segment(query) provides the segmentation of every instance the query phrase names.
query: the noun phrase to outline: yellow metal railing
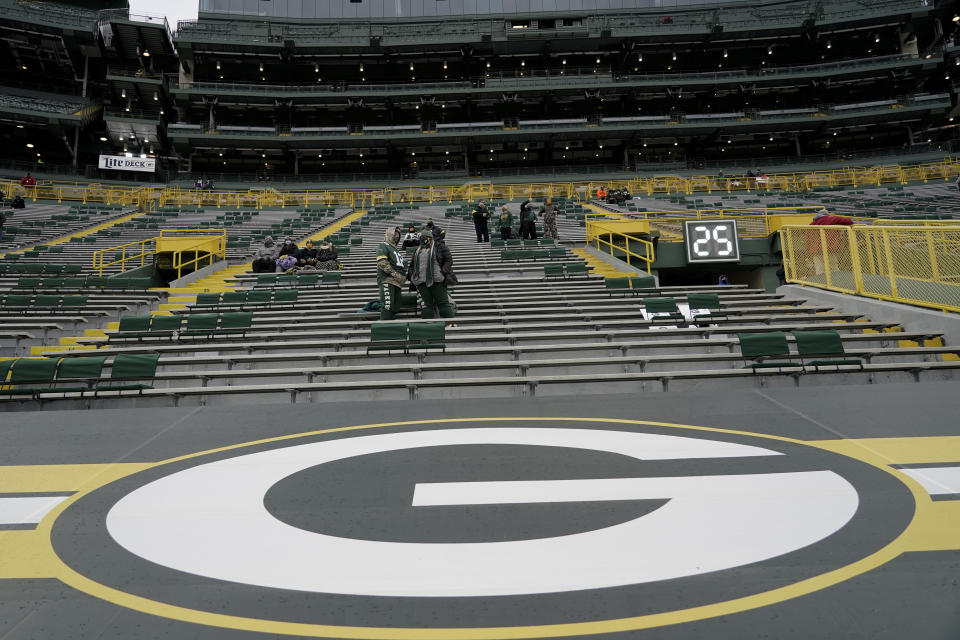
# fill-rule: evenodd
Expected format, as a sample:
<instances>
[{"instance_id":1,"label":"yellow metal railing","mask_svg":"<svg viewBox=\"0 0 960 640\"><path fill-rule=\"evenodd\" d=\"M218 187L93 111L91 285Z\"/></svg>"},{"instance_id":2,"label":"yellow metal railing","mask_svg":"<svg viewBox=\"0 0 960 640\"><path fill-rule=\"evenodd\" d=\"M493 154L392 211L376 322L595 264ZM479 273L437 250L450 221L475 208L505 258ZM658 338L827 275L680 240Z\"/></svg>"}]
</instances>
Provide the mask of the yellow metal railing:
<instances>
[{"instance_id":1,"label":"yellow metal railing","mask_svg":"<svg viewBox=\"0 0 960 640\"><path fill-rule=\"evenodd\" d=\"M621 227L621 231L629 230L647 232L658 231L663 241L682 241L683 222L690 220L732 218L737 220L739 237L752 238L766 237L787 224L801 224L811 222L814 213L823 207L819 206L742 208L659 211L620 213L600 213L586 214L585 219L588 242L591 237L591 230L595 225L604 223L607 229Z\"/></svg>"},{"instance_id":2,"label":"yellow metal railing","mask_svg":"<svg viewBox=\"0 0 960 640\"><path fill-rule=\"evenodd\" d=\"M102 277L104 268L119 265L122 271L147 264L147 258L162 252L172 254L172 262L169 267L177 270L177 278L181 277L184 269L191 267L198 268L212 263L215 258L224 259L227 238L225 229L175 229L160 231L161 235L96 251L93 255L93 267ZM185 254L194 256L184 260ZM116 252L120 252L120 259L116 258ZM107 256L112 253L112 259Z\"/></svg>"},{"instance_id":3,"label":"yellow metal railing","mask_svg":"<svg viewBox=\"0 0 960 640\"><path fill-rule=\"evenodd\" d=\"M926 225L820 226L785 226L780 230L786 279L790 282L858 295L934 308L945 311L960 312L960 224L949 225L937 224Z\"/></svg>"},{"instance_id":4,"label":"yellow metal railing","mask_svg":"<svg viewBox=\"0 0 960 640\"><path fill-rule=\"evenodd\" d=\"M960 158L945 158L936 162L908 165L889 165L877 167L847 167L833 170L778 173L760 177L708 175L635 177L629 179L597 181L593 180L503 184L476 182L459 185L363 188L348 190L328 190L259 188L243 190L216 190L206 191L187 188L155 186L134 187L78 182L43 182L31 187L23 187L14 181L0 181L0 188L10 196L18 194L35 201L39 199L145 207L152 200L159 206L207 206L219 208L252 207L256 208L325 205L355 208L406 202L429 203L484 199L511 200L526 198L563 197L581 202L595 196L601 184L608 189L627 188L633 194L662 195L704 193L803 192L813 188L866 187L935 180L950 181L960 174Z\"/></svg>"},{"instance_id":5,"label":"yellow metal railing","mask_svg":"<svg viewBox=\"0 0 960 640\"><path fill-rule=\"evenodd\" d=\"M605 224L602 220L587 224L587 243L596 247L596 249L619 259L623 259L629 264L634 264L631 260L638 261L643 264L648 274L655 260L655 246L650 240L638 237L624 229L619 229L613 224Z\"/></svg>"}]
</instances>

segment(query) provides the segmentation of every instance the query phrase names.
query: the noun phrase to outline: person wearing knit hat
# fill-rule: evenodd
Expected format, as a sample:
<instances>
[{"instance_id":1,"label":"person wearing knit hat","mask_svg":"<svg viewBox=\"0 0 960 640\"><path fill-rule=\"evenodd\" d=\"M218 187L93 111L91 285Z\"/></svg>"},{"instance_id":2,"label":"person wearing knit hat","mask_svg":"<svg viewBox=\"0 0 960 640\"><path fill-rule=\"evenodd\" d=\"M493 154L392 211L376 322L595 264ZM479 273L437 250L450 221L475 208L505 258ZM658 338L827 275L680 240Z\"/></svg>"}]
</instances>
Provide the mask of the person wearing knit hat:
<instances>
[{"instance_id":1,"label":"person wearing knit hat","mask_svg":"<svg viewBox=\"0 0 960 640\"><path fill-rule=\"evenodd\" d=\"M264 245L257 251L252 264L252 269L254 273L269 273L275 271L276 261L278 254L278 248L276 247L272 236L266 236L264 240Z\"/></svg>"}]
</instances>

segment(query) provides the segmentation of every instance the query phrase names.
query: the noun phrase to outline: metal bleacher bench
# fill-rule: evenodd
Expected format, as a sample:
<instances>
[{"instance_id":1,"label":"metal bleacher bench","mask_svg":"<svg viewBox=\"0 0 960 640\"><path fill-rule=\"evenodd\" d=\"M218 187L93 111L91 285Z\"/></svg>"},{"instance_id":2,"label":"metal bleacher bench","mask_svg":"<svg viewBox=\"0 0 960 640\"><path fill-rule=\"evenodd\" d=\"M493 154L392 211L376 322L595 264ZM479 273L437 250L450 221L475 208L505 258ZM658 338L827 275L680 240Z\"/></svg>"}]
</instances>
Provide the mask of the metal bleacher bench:
<instances>
[{"instance_id":1,"label":"metal bleacher bench","mask_svg":"<svg viewBox=\"0 0 960 640\"><path fill-rule=\"evenodd\" d=\"M446 351L445 336L445 323L441 321L407 322L388 321L372 323L370 331L370 341L366 349L367 355L372 351L388 351L399 350L403 353L409 353L411 349L421 349L425 350L436 349Z\"/></svg>"}]
</instances>

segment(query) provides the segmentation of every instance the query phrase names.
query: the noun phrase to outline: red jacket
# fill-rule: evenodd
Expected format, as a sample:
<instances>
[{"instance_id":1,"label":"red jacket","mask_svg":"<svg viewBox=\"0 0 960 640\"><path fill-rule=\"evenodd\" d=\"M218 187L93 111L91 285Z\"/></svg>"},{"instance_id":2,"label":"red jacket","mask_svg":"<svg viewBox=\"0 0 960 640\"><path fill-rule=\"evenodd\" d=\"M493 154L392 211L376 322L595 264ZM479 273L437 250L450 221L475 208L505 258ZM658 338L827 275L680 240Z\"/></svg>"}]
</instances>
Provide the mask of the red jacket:
<instances>
[{"instance_id":1,"label":"red jacket","mask_svg":"<svg viewBox=\"0 0 960 640\"><path fill-rule=\"evenodd\" d=\"M843 216L827 215L813 220L810 224L815 225L842 225L851 226L855 224L851 219Z\"/></svg>"},{"instance_id":2,"label":"red jacket","mask_svg":"<svg viewBox=\"0 0 960 640\"><path fill-rule=\"evenodd\" d=\"M21 186L32 186L36 185L36 180L32 176L30 177L26 177L22 178L21 183L20 181Z\"/></svg>"}]
</instances>

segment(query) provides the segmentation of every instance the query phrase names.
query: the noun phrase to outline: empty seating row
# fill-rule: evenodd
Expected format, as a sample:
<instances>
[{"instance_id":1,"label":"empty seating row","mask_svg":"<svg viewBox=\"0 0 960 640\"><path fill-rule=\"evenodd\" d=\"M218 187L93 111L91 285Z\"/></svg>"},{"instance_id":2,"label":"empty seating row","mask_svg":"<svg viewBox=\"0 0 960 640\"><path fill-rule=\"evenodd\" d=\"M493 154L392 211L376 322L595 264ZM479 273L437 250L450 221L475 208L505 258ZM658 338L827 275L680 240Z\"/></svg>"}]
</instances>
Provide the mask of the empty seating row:
<instances>
[{"instance_id":1,"label":"empty seating row","mask_svg":"<svg viewBox=\"0 0 960 640\"><path fill-rule=\"evenodd\" d=\"M113 359L107 385L103 383L102 372L107 356L59 358L19 358L0 361L0 398L53 392L72 393L142 390L152 388L149 384L129 382L133 380L149 380L155 377L159 353L141 353L137 354L118 354Z\"/></svg>"},{"instance_id":2,"label":"empty seating row","mask_svg":"<svg viewBox=\"0 0 960 640\"><path fill-rule=\"evenodd\" d=\"M0 294L0 306L5 311L14 311L35 308L72 308L86 306L88 295L30 294Z\"/></svg>"},{"instance_id":3,"label":"empty seating row","mask_svg":"<svg viewBox=\"0 0 960 640\"><path fill-rule=\"evenodd\" d=\"M575 262L573 263L566 263L548 264L543 266L545 278L552 278L557 277L566 278L576 276L589 276L589 271L587 265L582 262Z\"/></svg>"},{"instance_id":4,"label":"empty seating row","mask_svg":"<svg viewBox=\"0 0 960 640\"><path fill-rule=\"evenodd\" d=\"M273 289L239 290L234 292L212 293L206 293L198 294L195 304L198 307L221 306L244 306L278 304L292 304L298 300L299 289Z\"/></svg>"},{"instance_id":5,"label":"empty seating row","mask_svg":"<svg viewBox=\"0 0 960 640\"><path fill-rule=\"evenodd\" d=\"M491 239L490 246L494 248L511 247L522 247L526 248L547 247L555 246L555 242L553 238L541 238L538 240L504 239Z\"/></svg>"},{"instance_id":6,"label":"empty seating row","mask_svg":"<svg viewBox=\"0 0 960 640\"><path fill-rule=\"evenodd\" d=\"M29 277L20 277L15 285L16 289L57 289L64 288L68 289L99 288L107 290L145 290L152 286L151 277L118 277L96 276L86 276L84 277L68 277L64 278L54 277L45 278Z\"/></svg>"},{"instance_id":7,"label":"empty seating row","mask_svg":"<svg viewBox=\"0 0 960 640\"><path fill-rule=\"evenodd\" d=\"M446 350L445 339L445 323L441 321L413 322L403 322L391 321L372 323L370 333L370 342L366 350L368 354L374 350L399 350L405 353L409 353L411 349L437 349Z\"/></svg>"},{"instance_id":8,"label":"empty seating row","mask_svg":"<svg viewBox=\"0 0 960 640\"><path fill-rule=\"evenodd\" d=\"M506 249L500 251L500 258L502 261L541 260L565 259L567 256L566 249L561 247L554 248L532 249Z\"/></svg>"},{"instance_id":9,"label":"empty seating row","mask_svg":"<svg viewBox=\"0 0 960 640\"><path fill-rule=\"evenodd\" d=\"M820 371L822 367L856 366L863 369L863 362L859 356L851 357L845 353L842 340L838 332L834 330L801 331L794 329L793 334L797 348L796 361L791 353L784 331L778 331L759 333L737 333L743 358L748 361L747 367L755 370L759 368L792 369L799 368L803 371ZM785 360L773 360L773 358L788 358Z\"/></svg>"},{"instance_id":10,"label":"empty seating row","mask_svg":"<svg viewBox=\"0 0 960 640\"><path fill-rule=\"evenodd\" d=\"M252 325L253 312L228 312L223 314L211 313L197 313L185 315L155 316L122 316L117 331L109 334L110 339L132 339L168 337L177 339L193 337L209 337L227 334L243 335Z\"/></svg>"},{"instance_id":11,"label":"empty seating row","mask_svg":"<svg viewBox=\"0 0 960 640\"><path fill-rule=\"evenodd\" d=\"M0 262L0 275L64 275L79 274L82 270L82 266L78 264L56 264L36 262L37 263L27 263L13 264Z\"/></svg>"},{"instance_id":12,"label":"empty seating row","mask_svg":"<svg viewBox=\"0 0 960 640\"><path fill-rule=\"evenodd\" d=\"M318 284L331 285L339 285L342 280L342 273L338 271L326 271L318 273L303 272L295 274L258 274L256 282L256 286L281 286L285 285L290 286L304 287L317 286Z\"/></svg>"}]
</instances>

